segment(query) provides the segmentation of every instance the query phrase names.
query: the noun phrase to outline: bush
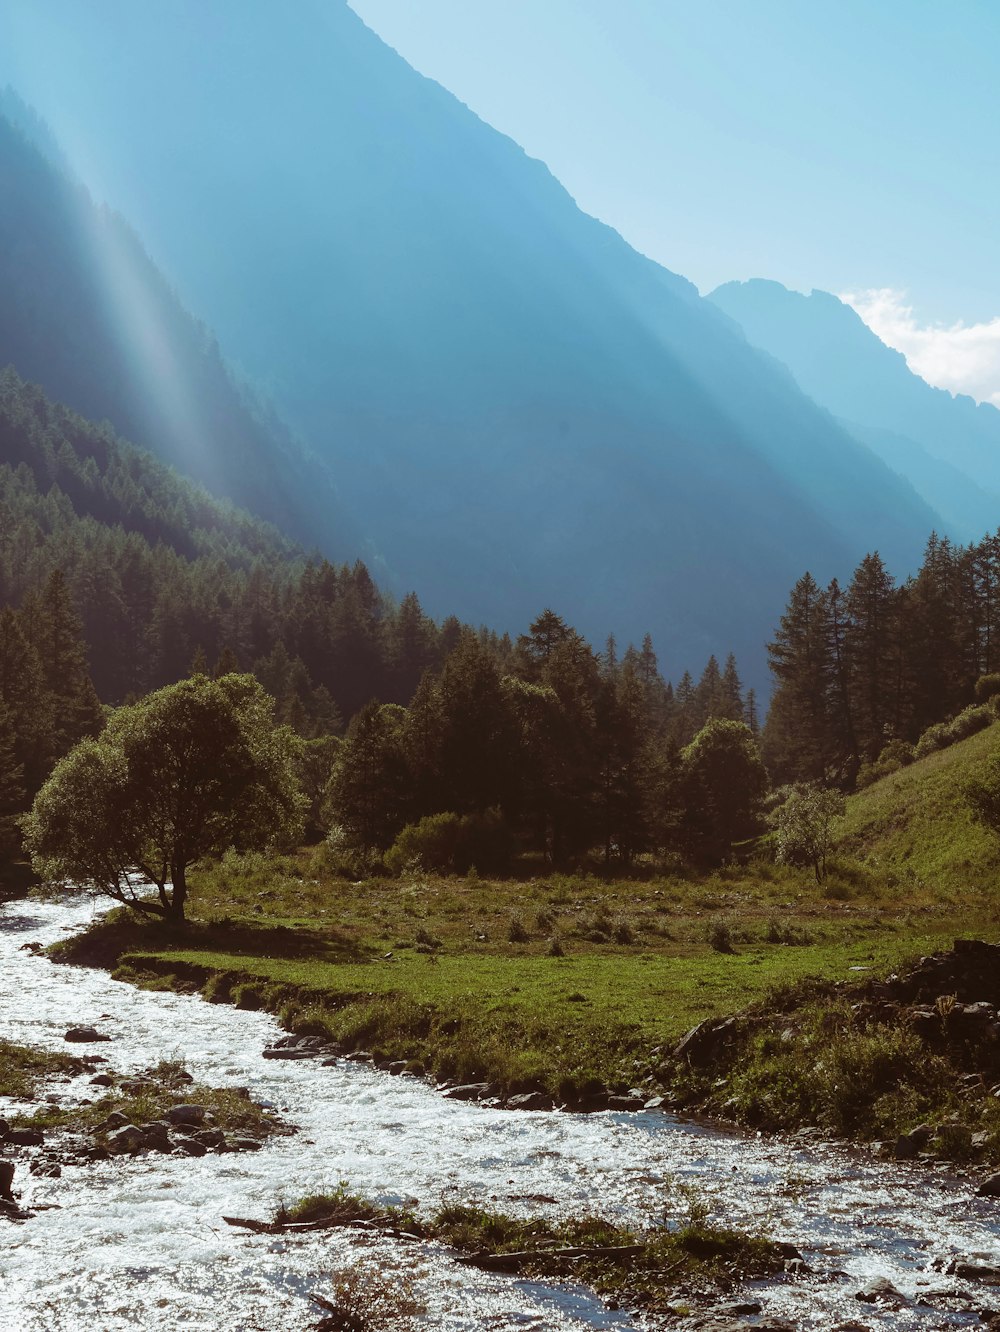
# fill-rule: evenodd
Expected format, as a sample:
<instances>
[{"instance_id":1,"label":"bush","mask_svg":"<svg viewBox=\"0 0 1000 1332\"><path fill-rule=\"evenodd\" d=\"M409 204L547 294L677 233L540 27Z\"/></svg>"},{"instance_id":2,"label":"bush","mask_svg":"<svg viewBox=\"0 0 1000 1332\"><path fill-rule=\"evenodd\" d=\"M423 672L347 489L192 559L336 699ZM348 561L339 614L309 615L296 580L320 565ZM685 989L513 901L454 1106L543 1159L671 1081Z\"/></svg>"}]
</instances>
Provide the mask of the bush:
<instances>
[{"instance_id":1,"label":"bush","mask_svg":"<svg viewBox=\"0 0 1000 1332\"><path fill-rule=\"evenodd\" d=\"M986 703L991 699L1000 695L1000 673L991 673L980 676L975 685L974 693L975 701L979 704Z\"/></svg>"},{"instance_id":2,"label":"bush","mask_svg":"<svg viewBox=\"0 0 1000 1332\"><path fill-rule=\"evenodd\" d=\"M417 823L406 825L384 858L390 872L398 875L414 863L431 872L466 875L472 867L488 874L501 875L509 868L512 846L510 834L499 812L489 811L483 814L458 815L452 812L444 812L424 817Z\"/></svg>"},{"instance_id":3,"label":"bush","mask_svg":"<svg viewBox=\"0 0 1000 1332\"><path fill-rule=\"evenodd\" d=\"M996 718L996 714L991 704L969 706L949 721L936 724L928 728L920 737L915 748L915 757L921 758L965 739L991 725Z\"/></svg>"}]
</instances>

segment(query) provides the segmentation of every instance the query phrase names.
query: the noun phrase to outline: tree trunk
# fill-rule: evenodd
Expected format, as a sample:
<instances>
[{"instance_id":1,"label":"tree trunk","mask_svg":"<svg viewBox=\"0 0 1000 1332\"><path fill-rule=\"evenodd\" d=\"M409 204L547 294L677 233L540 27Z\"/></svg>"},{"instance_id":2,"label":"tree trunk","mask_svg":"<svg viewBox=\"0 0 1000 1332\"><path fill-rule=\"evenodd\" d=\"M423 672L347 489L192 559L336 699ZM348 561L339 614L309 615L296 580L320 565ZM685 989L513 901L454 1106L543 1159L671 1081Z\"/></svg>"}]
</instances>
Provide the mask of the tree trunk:
<instances>
[{"instance_id":1,"label":"tree trunk","mask_svg":"<svg viewBox=\"0 0 1000 1332\"><path fill-rule=\"evenodd\" d=\"M185 924L185 905L187 897L186 864L181 862L174 862L171 867L172 892L171 899L171 918L174 923Z\"/></svg>"}]
</instances>

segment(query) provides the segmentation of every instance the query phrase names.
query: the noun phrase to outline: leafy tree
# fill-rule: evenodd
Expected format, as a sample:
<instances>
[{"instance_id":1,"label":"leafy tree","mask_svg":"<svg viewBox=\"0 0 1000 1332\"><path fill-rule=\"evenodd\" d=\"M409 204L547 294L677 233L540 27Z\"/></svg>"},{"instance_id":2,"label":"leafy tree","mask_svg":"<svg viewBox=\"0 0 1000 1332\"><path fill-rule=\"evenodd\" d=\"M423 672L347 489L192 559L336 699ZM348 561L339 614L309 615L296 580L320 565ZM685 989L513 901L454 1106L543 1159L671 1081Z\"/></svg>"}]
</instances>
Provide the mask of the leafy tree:
<instances>
[{"instance_id":1,"label":"leafy tree","mask_svg":"<svg viewBox=\"0 0 1000 1332\"><path fill-rule=\"evenodd\" d=\"M34 868L44 880L63 885L89 886L127 904L180 922L184 921L188 868L194 861L229 848L248 849L290 839L298 834L305 802L295 778L296 740L288 730L273 725L273 702L250 675L227 675L216 681L200 676L158 690L137 704L117 709L99 738L84 740L57 764L22 825ZM143 897L138 874L157 888L158 901Z\"/></svg>"},{"instance_id":2,"label":"leafy tree","mask_svg":"<svg viewBox=\"0 0 1000 1332\"><path fill-rule=\"evenodd\" d=\"M727 719L712 719L682 752L680 776L683 810L682 834L688 850L696 859L708 863L720 863L730 852L733 842L749 837L757 830L760 804L767 788L767 777L753 734L744 723Z\"/></svg>"},{"instance_id":3,"label":"leafy tree","mask_svg":"<svg viewBox=\"0 0 1000 1332\"><path fill-rule=\"evenodd\" d=\"M794 786L777 813L778 861L792 865L812 865L818 883L826 877L827 857L831 848L833 821L844 813L845 799L842 793L833 789L824 789L814 782Z\"/></svg>"}]
</instances>

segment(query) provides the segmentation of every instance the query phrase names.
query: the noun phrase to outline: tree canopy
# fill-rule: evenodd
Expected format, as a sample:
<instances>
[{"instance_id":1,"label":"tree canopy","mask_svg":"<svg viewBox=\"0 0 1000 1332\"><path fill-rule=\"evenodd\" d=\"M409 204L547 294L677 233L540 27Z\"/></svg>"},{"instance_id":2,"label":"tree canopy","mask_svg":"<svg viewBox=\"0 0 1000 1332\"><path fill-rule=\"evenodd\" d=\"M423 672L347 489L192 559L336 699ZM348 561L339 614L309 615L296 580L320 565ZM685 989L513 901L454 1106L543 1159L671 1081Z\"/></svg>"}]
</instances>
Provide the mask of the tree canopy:
<instances>
[{"instance_id":1,"label":"tree canopy","mask_svg":"<svg viewBox=\"0 0 1000 1332\"><path fill-rule=\"evenodd\" d=\"M288 728L274 726L273 701L252 676L231 674L213 680L200 675L159 690L138 703L115 710L100 737L82 741L56 765L23 822L25 844L35 869L47 883L92 887L122 902L180 921L184 920L188 867L200 858L232 847L247 849L290 840L299 833L305 802L296 779L297 740ZM145 884L155 885L158 901L145 896Z\"/></svg>"}]
</instances>

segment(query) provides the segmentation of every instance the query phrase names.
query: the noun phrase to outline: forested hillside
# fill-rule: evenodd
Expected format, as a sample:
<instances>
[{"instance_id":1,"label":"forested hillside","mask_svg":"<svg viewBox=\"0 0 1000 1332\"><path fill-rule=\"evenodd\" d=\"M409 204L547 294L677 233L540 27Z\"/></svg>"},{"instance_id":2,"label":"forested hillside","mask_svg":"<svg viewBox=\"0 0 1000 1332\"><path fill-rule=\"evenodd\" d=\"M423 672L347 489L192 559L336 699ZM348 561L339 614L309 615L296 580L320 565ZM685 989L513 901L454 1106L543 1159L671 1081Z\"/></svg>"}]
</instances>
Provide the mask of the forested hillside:
<instances>
[{"instance_id":1,"label":"forested hillside","mask_svg":"<svg viewBox=\"0 0 1000 1332\"><path fill-rule=\"evenodd\" d=\"M796 583L769 651L776 686L765 730L765 753L772 775L779 780L804 778L850 784L859 776L863 781L912 761L914 754L929 753L990 723L995 715L986 704L1000 689L1000 538L999 532L964 548L932 535L918 573L898 586L877 552L867 555L844 589L835 579L824 589L808 572Z\"/></svg>"},{"instance_id":2,"label":"forested hillside","mask_svg":"<svg viewBox=\"0 0 1000 1332\"><path fill-rule=\"evenodd\" d=\"M24 107L19 120L45 146L45 153L2 113L18 106L9 95L0 110L0 367L8 364L90 419L111 421L118 433L149 449L208 488L281 525L283 529L330 555L359 554L360 542L339 504L329 471L306 452L272 413L236 381L211 334L187 312L123 219L94 203L87 191L53 161L54 147Z\"/></svg>"},{"instance_id":3,"label":"forested hillside","mask_svg":"<svg viewBox=\"0 0 1000 1332\"><path fill-rule=\"evenodd\" d=\"M283 706L295 699L320 729L335 729L338 709L348 716L372 696L407 701L426 666L438 658L440 634L411 595L398 608L381 595L362 564L339 567L309 559L271 527L212 497L145 453L119 440L107 426L96 426L52 401L9 369L0 377L0 603L20 606L39 592L54 571L61 570L84 629L93 679L102 700L115 703L186 675L196 655L212 666L224 654L242 668L258 667Z\"/></svg>"}]
</instances>

